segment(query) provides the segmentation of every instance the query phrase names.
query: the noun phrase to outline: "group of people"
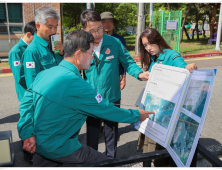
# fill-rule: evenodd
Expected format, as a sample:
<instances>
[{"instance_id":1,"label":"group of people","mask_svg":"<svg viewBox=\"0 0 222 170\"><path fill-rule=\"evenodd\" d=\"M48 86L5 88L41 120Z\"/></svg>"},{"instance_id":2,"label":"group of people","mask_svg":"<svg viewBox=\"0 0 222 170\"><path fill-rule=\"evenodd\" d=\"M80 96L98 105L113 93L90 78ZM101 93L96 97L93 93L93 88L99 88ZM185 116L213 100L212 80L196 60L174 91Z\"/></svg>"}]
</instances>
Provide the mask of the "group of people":
<instances>
[{"instance_id":1,"label":"group of people","mask_svg":"<svg viewBox=\"0 0 222 170\"><path fill-rule=\"evenodd\" d=\"M126 48L125 39L117 34L113 31L114 25L118 24L118 20L114 18L113 14L109 12L100 13L90 10L83 11L80 17L82 29L70 32L65 36L64 45L59 41L53 48L60 51L56 55L49 47L49 36L56 33L59 20L59 16L54 8L45 6L37 9L35 13L35 21L29 22L25 27L25 36L11 50L9 54L9 62L15 79L16 91L20 104L19 108L20 118L17 125L19 137L24 141L23 149L30 153L34 153L33 160L33 166L60 166L64 163L81 164L88 162L95 162L116 157L118 134L118 122L129 123L133 123L144 120L155 112L147 111L142 109L136 110L120 108L121 91L125 86L125 79L126 72L140 81L147 81L152 67L156 63L160 63L173 66L185 68L191 71L198 68L195 63L187 65L180 54L170 48L162 37L156 30L151 28L147 29L140 35L139 42L139 49L143 71L134 61ZM106 156L98 151L98 145L100 129L102 120L104 123L104 132L106 147ZM86 122L87 129L87 145L81 144L78 140L78 136L82 126ZM141 147L147 145L147 141L143 143L139 140ZM83 75L79 74L83 69ZM140 138L145 138L141 134Z\"/></svg>"}]
</instances>

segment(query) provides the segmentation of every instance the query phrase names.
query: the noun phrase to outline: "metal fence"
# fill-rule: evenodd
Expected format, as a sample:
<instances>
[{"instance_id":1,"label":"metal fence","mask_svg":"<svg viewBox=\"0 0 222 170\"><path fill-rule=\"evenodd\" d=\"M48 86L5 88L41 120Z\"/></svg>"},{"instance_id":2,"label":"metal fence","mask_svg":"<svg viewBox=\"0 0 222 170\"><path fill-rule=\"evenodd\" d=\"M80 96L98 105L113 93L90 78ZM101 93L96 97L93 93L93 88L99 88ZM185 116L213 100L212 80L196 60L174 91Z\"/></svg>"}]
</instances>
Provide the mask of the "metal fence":
<instances>
[{"instance_id":1,"label":"metal fence","mask_svg":"<svg viewBox=\"0 0 222 170\"><path fill-rule=\"evenodd\" d=\"M180 38L181 32L182 14L182 10L180 11L167 11L161 10L163 11L155 11L153 12L152 23L152 28L156 29L163 37L169 46L174 50L179 52L180 48ZM169 24L166 24L171 22L169 21L173 21L177 22L177 27L172 29L168 29L170 28L166 26Z\"/></svg>"}]
</instances>

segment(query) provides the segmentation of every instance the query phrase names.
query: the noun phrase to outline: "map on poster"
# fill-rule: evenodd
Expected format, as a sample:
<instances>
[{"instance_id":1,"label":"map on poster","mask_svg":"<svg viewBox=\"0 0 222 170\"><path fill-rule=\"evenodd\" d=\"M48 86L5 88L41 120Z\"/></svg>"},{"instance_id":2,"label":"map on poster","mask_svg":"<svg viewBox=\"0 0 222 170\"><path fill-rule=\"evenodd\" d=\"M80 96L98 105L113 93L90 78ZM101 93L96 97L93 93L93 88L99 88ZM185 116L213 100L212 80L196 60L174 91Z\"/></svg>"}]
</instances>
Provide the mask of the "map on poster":
<instances>
[{"instance_id":1,"label":"map on poster","mask_svg":"<svg viewBox=\"0 0 222 170\"><path fill-rule=\"evenodd\" d=\"M199 138L203 125L206 116L207 110L209 104L215 77L217 71L213 69L205 70L196 70L191 73L186 69L163 65L164 64L155 64L152 69L149 79L146 85L140 105L140 109L143 109L147 111L154 111L155 114L150 115L147 119L142 122L138 122L134 124L134 127L141 132L167 149L177 166L182 167L189 167L191 163Z\"/></svg>"},{"instance_id":2,"label":"map on poster","mask_svg":"<svg viewBox=\"0 0 222 170\"><path fill-rule=\"evenodd\" d=\"M207 96L210 83L210 81L203 81L195 80L191 80L191 81L186 98L185 99L185 103L184 101L183 108L185 108L187 110L200 117L202 116L203 108L204 110L204 105L206 101L206 98Z\"/></svg>"},{"instance_id":3,"label":"map on poster","mask_svg":"<svg viewBox=\"0 0 222 170\"><path fill-rule=\"evenodd\" d=\"M192 119L182 112L181 111L179 119L177 123L175 131L172 139L170 145L172 147L174 151L180 159L183 164L186 164L192 148L193 144L197 131L199 124L199 123Z\"/></svg>"},{"instance_id":4,"label":"map on poster","mask_svg":"<svg viewBox=\"0 0 222 170\"><path fill-rule=\"evenodd\" d=\"M153 111L156 113L149 117L149 119L163 127L167 129L172 115L173 110L175 106L175 103L165 100L161 98L156 97L156 96L149 93L148 92L144 103L145 108L143 109L149 111Z\"/></svg>"}]
</instances>

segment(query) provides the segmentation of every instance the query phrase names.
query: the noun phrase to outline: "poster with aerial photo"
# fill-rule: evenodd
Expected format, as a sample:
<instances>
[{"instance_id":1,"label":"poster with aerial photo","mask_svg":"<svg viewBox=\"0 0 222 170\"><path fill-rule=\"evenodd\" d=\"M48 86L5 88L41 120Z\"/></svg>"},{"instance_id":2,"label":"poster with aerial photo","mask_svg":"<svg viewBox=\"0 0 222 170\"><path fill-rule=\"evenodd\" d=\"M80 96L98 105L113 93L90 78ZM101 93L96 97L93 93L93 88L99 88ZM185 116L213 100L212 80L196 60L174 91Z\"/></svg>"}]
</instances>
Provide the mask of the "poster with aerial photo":
<instances>
[{"instance_id":1,"label":"poster with aerial photo","mask_svg":"<svg viewBox=\"0 0 222 170\"><path fill-rule=\"evenodd\" d=\"M146 98L144 102L144 110L149 111L153 111L156 113L154 114L149 116L149 119L158 124L166 129L168 128L171 117L175 106L175 103L165 100L149 93L147 93Z\"/></svg>"},{"instance_id":2,"label":"poster with aerial photo","mask_svg":"<svg viewBox=\"0 0 222 170\"><path fill-rule=\"evenodd\" d=\"M147 111L154 111L154 114L150 114L148 118L142 122L140 121L134 124L134 127L142 133L167 149L169 153L178 167L189 167L193 158L207 112L216 74L216 70L212 69L206 70L194 70L191 75L186 69L163 65L159 64L155 64L152 68L150 76L145 89L143 95L140 105L140 109L143 109Z\"/></svg>"}]
</instances>

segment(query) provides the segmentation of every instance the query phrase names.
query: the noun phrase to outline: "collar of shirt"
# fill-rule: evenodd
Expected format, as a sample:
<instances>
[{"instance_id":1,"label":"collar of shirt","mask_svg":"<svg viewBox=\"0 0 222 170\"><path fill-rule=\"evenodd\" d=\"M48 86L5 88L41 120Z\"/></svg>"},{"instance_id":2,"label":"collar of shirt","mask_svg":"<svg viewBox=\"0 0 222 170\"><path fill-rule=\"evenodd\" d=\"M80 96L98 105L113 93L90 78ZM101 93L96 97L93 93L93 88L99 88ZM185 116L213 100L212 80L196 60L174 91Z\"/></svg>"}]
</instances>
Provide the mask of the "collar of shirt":
<instances>
[{"instance_id":1,"label":"collar of shirt","mask_svg":"<svg viewBox=\"0 0 222 170\"><path fill-rule=\"evenodd\" d=\"M19 46L25 48L28 46L27 43L25 43L21 38L19 41Z\"/></svg>"},{"instance_id":2,"label":"collar of shirt","mask_svg":"<svg viewBox=\"0 0 222 170\"><path fill-rule=\"evenodd\" d=\"M28 43L23 40L23 37L21 38L23 42L27 45L30 45Z\"/></svg>"},{"instance_id":3,"label":"collar of shirt","mask_svg":"<svg viewBox=\"0 0 222 170\"><path fill-rule=\"evenodd\" d=\"M165 57L165 53L166 53L168 49L163 49L163 53L162 51L157 59L159 61L164 61Z\"/></svg>"},{"instance_id":4,"label":"collar of shirt","mask_svg":"<svg viewBox=\"0 0 222 170\"><path fill-rule=\"evenodd\" d=\"M81 78L81 76L78 68L74 65L68 61L63 59L60 63L59 66L65 67L70 70L74 72L77 76Z\"/></svg>"},{"instance_id":5,"label":"collar of shirt","mask_svg":"<svg viewBox=\"0 0 222 170\"><path fill-rule=\"evenodd\" d=\"M48 46L48 42L43 39L36 34L34 34L34 40L41 44L42 46L47 47Z\"/></svg>"},{"instance_id":6,"label":"collar of shirt","mask_svg":"<svg viewBox=\"0 0 222 170\"><path fill-rule=\"evenodd\" d=\"M97 47L93 45L93 50L98 58L99 58L100 54L101 47L103 40L103 38L102 38L98 46Z\"/></svg>"}]
</instances>

